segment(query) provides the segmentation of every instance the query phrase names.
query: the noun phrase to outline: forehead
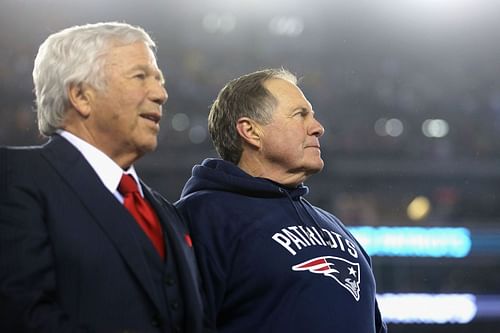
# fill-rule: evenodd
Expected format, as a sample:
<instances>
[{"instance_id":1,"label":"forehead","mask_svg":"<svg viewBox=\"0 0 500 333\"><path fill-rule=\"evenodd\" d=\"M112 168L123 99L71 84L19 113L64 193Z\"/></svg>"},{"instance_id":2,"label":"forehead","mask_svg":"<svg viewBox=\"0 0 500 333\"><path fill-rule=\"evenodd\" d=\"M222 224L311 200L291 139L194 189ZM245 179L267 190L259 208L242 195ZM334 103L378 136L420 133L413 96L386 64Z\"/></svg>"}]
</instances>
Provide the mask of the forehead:
<instances>
[{"instance_id":1,"label":"forehead","mask_svg":"<svg viewBox=\"0 0 500 333\"><path fill-rule=\"evenodd\" d=\"M157 68L156 60L155 56L153 52L145 43L141 42L137 42L130 44L118 44L112 45L104 55L106 62L106 66L117 67L122 67L125 69L139 65L148 65Z\"/></svg>"},{"instance_id":2,"label":"forehead","mask_svg":"<svg viewBox=\"0 0 500 333\"><path fill-rule=\"evenodd\" d=\"M263 85L276 99L278 103L278 106L286 106L296 108L307 108L311 109L311 105L304 95L300 88L293 83L284 79L271 79L264 82Z\"/></svg>"}]
</instances>

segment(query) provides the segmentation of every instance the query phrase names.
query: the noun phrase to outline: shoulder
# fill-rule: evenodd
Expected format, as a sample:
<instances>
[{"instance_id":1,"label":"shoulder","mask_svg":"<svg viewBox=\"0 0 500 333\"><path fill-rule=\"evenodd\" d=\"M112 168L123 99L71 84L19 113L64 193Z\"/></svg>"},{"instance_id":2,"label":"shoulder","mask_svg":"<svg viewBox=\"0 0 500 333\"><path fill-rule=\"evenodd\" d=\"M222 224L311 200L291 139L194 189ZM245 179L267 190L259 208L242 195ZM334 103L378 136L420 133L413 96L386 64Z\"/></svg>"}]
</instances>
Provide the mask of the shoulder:
<instances>
[{"instance_id":1,"label":"shoulder","mask_svg":"<svg viewBox=\"0 0 500 333\"><path fill-rule=\"evenodd\" d=\"M52 139L43 145L23 146L0 146L0 166L2 172L8 168L12 174L15 170L16 173L22 173L24 172L35 173L39 170L44 168L42 167L47 164L48 159L47 154L50 148Z\"/></svg>"},{"instance_id":2,"label":"shoulder","mask_svg":"<svg viewBox=\"0 0 500 333\"><path fill-rule=\"evenodd\" d=\"M310 205L310 206L322 219L330 222L340 226L340 227L345 228L344 224L342 223L340 219L333 214L323 209L316 206Z\"/></svg>"},{"instance_id":3,"label":"shoulder","mask_svg":"<svg viewBox=\"0 0 500 333\"><path fill-rule=\"evenodd\" d=\"M224 236L238 234L250 224L255 224L255 215L256 206L250 202L248 197L236 193L220 191L206 190L202 191L198 191L182 198L173 204L182 217L188 224L193 233L202 235L211 234L213 237L215 234Z\"/></svg>"},{"instance_id":4,"label":"shoulder","mask_svg":"<svg viewBox=\"0 0 500 333\"><path fill-rule=\"evenodd\" d=\"M333 214L321 208L314 206L310 205L319 216L320 216L323 221L328 223L332 223L339 228L348 235L355 241L356 241L355 237L352 234L341 220Z\"/></svg>"},{"instance_id":5,"label":"shoulder","mask_svg":"<svg viewBox=\"0 0 500 333\"><path fill-rule=\"evenodd\" d=\"M21 161L26 160L40 154L42 150L43 146L21 146L17 147L13 146L0 146L0 154L2 163L9 162Z\"/></svg>"},{"instance_id":6,"label":"shoulder","mask_svg":"<svg viewBox=\"0 0 500 333\"><path fill-rule=\"evenodd\" d=\"M0 173L4 181L12 181L18 177L28 177L38 172L41 168L41 147L0 147Z\"/></svg>"},{"instance_id":7,"label":"shoulder","mask_svg":"<svg viewBox=\"0 0 500 333\"><path fill-rule=\"evenodd\" d=\"M222 223L221 217L226 217L237 216L240 223L243 223L247 216L256 215L252 213L260 205L246 195L232 192L212 190L202 190L190 194L178 200L173 204L182 216L189 220L216 220L220 223Z\"/></svg>"},{"instance_id":8,"label":"shoulder","mask_svg":"<svg viewBox=\"0 0 500 333\"><path fill-rule=\"evenodd\" d=\"M0 201L1 209L12 214L13 218L19 218L26 215L33 216L39 203L43 200L45 185L54 185L54 178L46 172L46 165L40 154L41 150L40 147L0 147Z\"/></svg>"},{"instance_id":9,"label":"shoulder","mask_svg":"<svg viewBox=\"0 0 500 333\"><path fill-rule=\"evenodd\" d=\"M206 190L203 190L191 193L181 198L173 204L176 208L182 211L186 210L201 209L205 210L206 209L211 210L217 208L218 205L222 203L229 203L235 201L235 196L234 194L222 191Z\"/></svg>"},{"instance_id":10,"label":"shoulder","mask_svg":"<svg viewBox=\"0 0 500 333\"><path fill-rule=\"evenodd\" d=\"M329 221L336 224L346 235L348 235L350 239L356 243L358 247L361 251L370 264L371 266L371 261L370 257L367 253L364 248L358 240L349 230L345 224L338 218L334 215L320 208L316 207L312 206L320 216L324 219L326 218Z\"/></svg>"}]
</instances>

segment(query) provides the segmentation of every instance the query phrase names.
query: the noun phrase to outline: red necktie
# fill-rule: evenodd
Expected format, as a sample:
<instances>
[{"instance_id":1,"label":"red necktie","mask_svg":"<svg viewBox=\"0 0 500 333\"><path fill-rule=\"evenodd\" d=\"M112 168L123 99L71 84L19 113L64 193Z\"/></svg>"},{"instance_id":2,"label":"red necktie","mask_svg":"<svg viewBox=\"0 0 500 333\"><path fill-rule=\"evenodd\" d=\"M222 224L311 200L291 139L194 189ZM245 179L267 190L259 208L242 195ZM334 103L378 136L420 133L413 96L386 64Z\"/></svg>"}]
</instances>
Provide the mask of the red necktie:
<instances>
[{"instance_id":1,"label":"red necktie","mask_svg":"<svg viewBox=\"0 0 500 333\"><path fill-rule=\"evenodd\" d=\"M135 219L141 228L149 238L163 260L165 257L165 252L163 235L159 220L153 209L141 195L138 189L137 184L133 177L127 174L123 174L118 187L118 191L124 196L124 205Z\"/></svg>"}]
</instances>

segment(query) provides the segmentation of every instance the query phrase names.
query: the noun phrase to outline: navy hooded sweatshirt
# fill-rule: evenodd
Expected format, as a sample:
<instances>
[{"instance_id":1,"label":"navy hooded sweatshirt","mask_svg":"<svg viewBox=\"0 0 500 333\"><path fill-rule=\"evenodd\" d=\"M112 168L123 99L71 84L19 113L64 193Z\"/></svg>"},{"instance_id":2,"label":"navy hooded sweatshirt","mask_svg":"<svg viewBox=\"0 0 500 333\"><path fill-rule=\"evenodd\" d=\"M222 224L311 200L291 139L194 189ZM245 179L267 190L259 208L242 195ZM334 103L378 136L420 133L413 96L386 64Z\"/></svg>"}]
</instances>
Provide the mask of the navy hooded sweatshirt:
<instances>
[{"instance_id":1,"label":"navy hooded sweatshirt","mask_svg":"<svg viewBox=\"0 0 500 333\"><path fill-rule=\"evenodd\" d=\"M191 234L204 284L208 320L218 332L229 333L259 332L378 333L386 332L375 298L375 283L369 257L353 237L335 216L310 204L304 198L309 189L302 185L295 188L287 188L269 180L250 176L232 163L218 159L208 159L193 168L192 176L185 185L181 198L175 205L190 225Z\"/></svg>"}]
</instances>

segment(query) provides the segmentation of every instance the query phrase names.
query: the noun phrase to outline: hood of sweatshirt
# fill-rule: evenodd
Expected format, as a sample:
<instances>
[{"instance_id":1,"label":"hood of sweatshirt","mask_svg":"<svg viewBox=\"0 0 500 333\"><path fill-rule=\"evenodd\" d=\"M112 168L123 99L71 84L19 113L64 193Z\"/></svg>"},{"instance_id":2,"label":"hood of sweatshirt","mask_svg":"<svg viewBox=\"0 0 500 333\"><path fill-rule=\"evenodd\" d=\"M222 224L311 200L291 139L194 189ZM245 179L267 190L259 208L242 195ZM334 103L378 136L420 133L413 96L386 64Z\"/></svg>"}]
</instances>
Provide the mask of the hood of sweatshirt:
<instances>
[{"instance_id":1,"label":"hood of sweatshirt","mask_svg":"<svg viewBox=\"0 0 500 333\"><path fill-rule=\"evenodd\" d=\"M185 185L180 198L186 197L193 193L206 190L230 192L241 194L252 197L280 197L287 196L293 200L297 200L308 193L308 187L301 184L299 186L292 188L281 185L268 179L251 176L232 163L221 159L210 158L205 160L199 165L195 165L192 171L192 175Z\"/></svg>"}]
</instances>

